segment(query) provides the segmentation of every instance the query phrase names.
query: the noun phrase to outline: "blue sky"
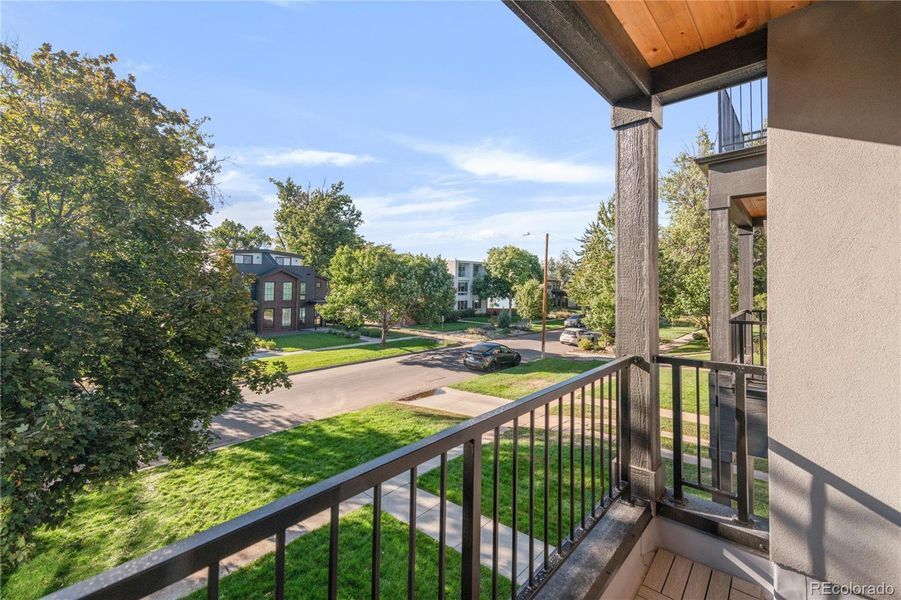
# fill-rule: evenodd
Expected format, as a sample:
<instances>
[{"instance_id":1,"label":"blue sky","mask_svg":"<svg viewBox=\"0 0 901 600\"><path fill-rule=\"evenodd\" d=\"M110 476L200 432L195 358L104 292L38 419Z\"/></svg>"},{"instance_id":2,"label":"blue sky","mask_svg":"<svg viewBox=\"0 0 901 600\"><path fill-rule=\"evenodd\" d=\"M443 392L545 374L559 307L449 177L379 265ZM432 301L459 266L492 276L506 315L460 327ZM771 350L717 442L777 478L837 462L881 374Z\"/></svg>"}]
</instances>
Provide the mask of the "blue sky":
<instances>
[{"instance_id":1,"label":"blue sky","mask_svg":"<svg viewBox=\"0 0 901 600\"><path fill-rule=\"evenodd\" d=\"M173 108L186 108L193 117L209 116L205 131L212 136L218 156L228 157L218 181L225 200L210 220L213 224L227 218L273 230L274 190L268 178L291 178L315 186L342 180L364 215L362 233L368 240L391 244L398 250L442 255L447 258L480 259L491 246L512 243L540 254L543 232L551 233L551 254L577 247L577 239L596 212L598 201L613 192L614 135L609 127L609 106L500 2L32 2L2 2L2 37L26 54L42 43L90 54L115 53L121 73L134 72L140 86ZM716 104L710 96L666 107L660 141L661 172L692 139L698 126L715 127Z\"/></svg>"}]
</instances>

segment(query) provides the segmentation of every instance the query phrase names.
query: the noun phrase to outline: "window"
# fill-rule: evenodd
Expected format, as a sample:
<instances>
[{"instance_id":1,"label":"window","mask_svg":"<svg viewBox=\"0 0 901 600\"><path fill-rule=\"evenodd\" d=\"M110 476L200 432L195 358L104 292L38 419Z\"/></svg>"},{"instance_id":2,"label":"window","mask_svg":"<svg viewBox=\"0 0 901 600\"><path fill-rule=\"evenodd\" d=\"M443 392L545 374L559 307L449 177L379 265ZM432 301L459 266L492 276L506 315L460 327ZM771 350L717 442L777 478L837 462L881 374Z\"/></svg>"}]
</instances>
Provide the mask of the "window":
<instances>
[{"instance_id":1,"label":"window","mask_svg":"<svg viewBox=\"0 0 901 600\"><path fill-rule=\"evenodd\" d=\"M273 301L275 294L275 282L264 282L264 301Z\"/></svg>"},{"instance_id":2,"label":"window","mask_svg":"<svg viewBox=\"0 0 901 600\"><path fill-rule=\"evenodd\" d=\"M278 265L290 265L291 261L290 257L278 256L276 256L275 259Z\"/></svg>"},{"instance_id":3,"label":"window","mask_svg":"<svg viewBox=\"0 0 901 600\"><path fill-rule=\"evenodd\" d=\"M316 288L319 289L322 287L322 282L317 280L316 283Z\"/></svg>"},{"instance_id":4,"label":"window","mask_svg":"<svg viewBox=\"0 0 901 600\"><path fill-rule=\"evenodd\" d=\"M466 275L466 265L464 264L459 264L458 267L457 271L458 273L458 277L465 277Z\"/></svg>"},{"instance_id":5,"label":"window","mask_svg":"<svg viewBox=\"0 0 901 600\"><path fill-rule=\"evenodd\" d=\"M460 310L467 310L468 308L468 301L466 300L461 300L457 302L457 309Z\"/></svg>"},{"instance_id":6,"label":"window","mask_svg":"<svg viewBox=\"0 0 901 600\"><path fill-rule=\"evenodd\" d=\"M464 294L468 293L469 288L468 283L468 281L462 281L458 282L458 289L457 287L458 292Z\"/></svg>"},{"instance_id":7,"label":"window","mask_svg":"<svg viewBox=\"0 0 901 600\"><path fill-rule=\"evenodd\" d=\"M293 299L293 282L284 282L282 289L282 300L289 301Z\"/></svg>"},{"instance_id":8,"label":"window","mask_svg":"<svg viewBox=\"0 0 901 600\"><path fill-rule=\"evenodd\" d=\"M253 256L248 254L239 254L235 256L235 264L253 264Z\"/></svg>"},{"instance_id":9,"label":"window","mask_svg":"<svg viewBox=\"0 0 901 600\"><path fill-rule=\"evenodd\" d=\"M483 268L479 265L473 265L473 276L474 278L479 276L482 272Z\"/></svg>"},{"instance_id":10,"label":"window","mask_svg":"<svg viewBox=\"0 0 901 600\"><path fill-rule=\"evenodd\" d=\"M282 327L290 327L291 323L292 313L292 308L282 308L281 315L282 313L281 323Z\"/></svg>"},{"instance_id":11,"label":"window","mask_svg":"<svg viewBox=\"0 0 901 600\"><path fill-rule=\"evenodd\" d=\"M299 284L299 299L301 300L305 300L306 298L306 282L302 281Z\"/></svg>"},{"instance_id":12,"label":"window","mask_svg":"<svg viewBox=\"0 0 901 600\"><path fill-rule=\"evenodd\" d=\"M305 307L300 307L298 313L298 319L299 325L304 324L306 320L305 317Z\"/></svg>"},{"instance_id":13,"label":"window","mask_svg":"<svg viewBox=\"0 0 901 600\"><path fill-rule=\"evenodd\" d=\"M270 328L274 326L274 309L268 308L263 310L263 326Z\"/></svg>"}]
</instances>

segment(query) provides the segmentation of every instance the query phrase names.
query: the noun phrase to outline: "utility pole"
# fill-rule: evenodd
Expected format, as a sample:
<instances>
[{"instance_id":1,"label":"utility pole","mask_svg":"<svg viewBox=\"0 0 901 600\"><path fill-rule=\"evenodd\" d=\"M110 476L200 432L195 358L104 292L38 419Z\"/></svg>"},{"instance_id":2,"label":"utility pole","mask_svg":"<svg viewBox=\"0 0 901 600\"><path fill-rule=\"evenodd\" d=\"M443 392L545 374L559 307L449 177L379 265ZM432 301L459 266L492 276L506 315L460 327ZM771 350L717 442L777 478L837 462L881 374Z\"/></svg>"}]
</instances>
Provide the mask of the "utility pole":
<instances>
[{"instance_id":1,"label":"utility pole","mask_svg":"<svg viewBox=\"0 0 901 600\"><path fill-rule=\"evenodd\" d=\"M541 359L545 358L546 331L547 317L547 303L548 281L548 253L549 235L547 232L545 236L544 273L544 280L542 294L542 322L541 345Z\"/></svg>"}]
</instances>

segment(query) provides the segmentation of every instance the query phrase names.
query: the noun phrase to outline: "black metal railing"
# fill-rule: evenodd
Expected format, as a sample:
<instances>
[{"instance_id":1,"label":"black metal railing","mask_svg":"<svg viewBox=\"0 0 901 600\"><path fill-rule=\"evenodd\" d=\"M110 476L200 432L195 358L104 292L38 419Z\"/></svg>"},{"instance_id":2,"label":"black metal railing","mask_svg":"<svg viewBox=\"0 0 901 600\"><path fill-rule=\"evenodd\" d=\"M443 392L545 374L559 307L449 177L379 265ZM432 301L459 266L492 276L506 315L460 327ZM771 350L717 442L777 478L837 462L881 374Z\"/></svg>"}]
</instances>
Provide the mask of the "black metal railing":
<instances>
[{"instance_id":1,"label":"black metal railing","mask_svg":"<svg viewBox=\"0 0 901 600\"><path fill-rule=\"evenodd\" d=\"M206 569L207 598L219 598L220 562L260 541L275 538L274 577L270 584L274 599L282 599L286 589L286 529L317 514L327 514L329 531L327 570L323 575L330 599L339 596L338 572L341 553L339 526L341 503L371 490L373 507L370 598L378 598L383 580L381 558L382 485L393 478L406 478L410 484L406 576L407 597L413 598L416 586L416 535L418 466L440 457L440 509L437 596L445 597L448 520L448 476L452 454L462 446L462 522L460 596L469 600L480 597L482 564L491 570L490 598L498 598L501 519L499 497L505 493L505 470L511 468L512 528L510 581L513 598L528 598L535 594L618 497L628 494L629 450L629 373L632 368L648 369L648 364L637 357L622 357L323 481L250 512L50 595L48 598L141 598ZM482 557L482 512L491 513L491 566ZM529 557L521 582L517 550L520 536L527 536ZM483 510L483 479L491 484L491 509ZM506 452L512 444L512 463L503 461L500 448L503 443ZM541 496L543 509L538 509L536 499ZM520 461L528 461L527 474ZM528 453L520 457L520 446ZM544 545L536 554L536 543ZM536 530L540 518L541 534Z\"/></svg>"},{"instance_id":2,"label":"black metal railing","mask_svg":"<svg viewBox=\"0 0 901 600\"><path fill-rule=\"evenodd\" d=\"M765 142L767 130L767 81L765 77L757 80L748 82L718 91L718 144L719 152L726 152Z\"/></svg>"},{"instance_id":3,"label":"black metal railing","mask_svg":"<svg viewBox=\"0 0 901 600\"><path fill-rule=\"evenodd\" d=\"M730 319L730 335L732 362L762 366L767 366L767 331L766 310L755 309L740 311L732 315Z\"/></svg>"},{"instance_id":4,"label":"black metal railing","mask_svg":"<svg viewBox=\"0 0 901 600\"><path fill-rule=\"evenodd\" d=\"M754 457L766 457L766 417L765 390L760 389L759 382L766 379L766 368L752 365L709 361L661 355L655 358L655 362L671 371L673 469L673 496L677 502L685 501L685 487L710 494L714 499L734 506L739 522L749 523L754 515ZM693 414L694 437L686 434L685 410ZM666 381L666 373L660 372L660 382ZM706 423L701 422L703 412L707 412ZM703 457L705 447L708 451L709 459ZM689 399L686 403L685 391L689 391ZM706 428L706 440L701 436Z\"/></svg>"}]
</instances>

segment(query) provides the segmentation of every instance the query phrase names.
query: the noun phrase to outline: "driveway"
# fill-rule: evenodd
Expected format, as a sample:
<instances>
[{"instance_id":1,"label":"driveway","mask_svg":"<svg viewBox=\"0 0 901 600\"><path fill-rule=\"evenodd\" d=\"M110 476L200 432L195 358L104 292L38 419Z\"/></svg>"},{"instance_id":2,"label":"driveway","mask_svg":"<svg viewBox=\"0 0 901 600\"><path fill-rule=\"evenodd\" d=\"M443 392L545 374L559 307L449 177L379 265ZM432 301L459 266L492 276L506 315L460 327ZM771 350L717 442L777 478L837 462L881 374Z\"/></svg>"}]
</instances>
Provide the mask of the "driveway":
<instances>
[{"instance_id":1,"label":"driveway","mask_svg":"<svg viewBox=\"0 0 901 600\"><path fill-rule=\"evenodd\" d=\"M292 389L278 389L268 394L260 395L245 391L244 402L215 419L213 429L220 437L212 446L220 447L296 426L302 423L364 408L371 405L405 398L474 377L480 374L463 367L461 360L466 347L453 348L340 367L290 376L293 385ZM540 353L540 334L532 334L499 341L520 352L525 360L537 358ZM546 351L548 356L560 356L570 348L559 343L559 331L548 332Z\"/></svg>"}]
</instances>

